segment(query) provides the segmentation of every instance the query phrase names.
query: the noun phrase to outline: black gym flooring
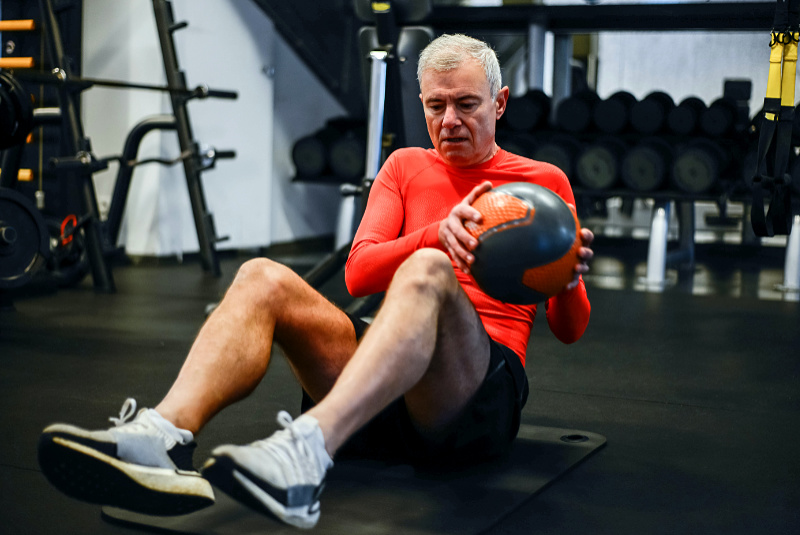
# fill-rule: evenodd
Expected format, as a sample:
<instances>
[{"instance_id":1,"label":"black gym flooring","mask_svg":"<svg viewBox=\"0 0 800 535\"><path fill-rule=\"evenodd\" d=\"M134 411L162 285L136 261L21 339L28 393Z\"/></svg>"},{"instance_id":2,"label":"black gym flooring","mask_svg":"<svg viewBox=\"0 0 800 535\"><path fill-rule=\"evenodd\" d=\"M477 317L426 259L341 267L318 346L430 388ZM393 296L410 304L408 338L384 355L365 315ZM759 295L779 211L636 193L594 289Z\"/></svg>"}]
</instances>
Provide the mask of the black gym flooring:
<instances>
[{"instance_id":1,"label":"black gym flooring","mask_svg":"<svg viewBox=\"0 0 800 535\"><path fill-rule=\"evenodd\" d=\"M646 254L646 243L598 239L592 274L586 279L593 310L588 330L578 343L564 347L551 336L543 316L537 320L529 348L527 369L532 391L523 416L526 425L589 430L607 437L607 445L493 526L487 533L628 534L800 534L800 304L782 299L773 286L782 281L783 251L769 248L745 250L736 246L698 246L696 267L688 272L670 272L671 285L661 294L639 290ZM154 405L168 388L204 318L205 305L218 299L246 255L225 256L221 280L204 275L197 262L128 265L114 268L118 291L111 295L95 294L89 277L78 287L17 299L14 310L0 311L0 534L105 534L142 532L103 521L97 507L69 500L52 489L41 476L36 461L36 443L40 429L54 420L105 428L127 397L135 397L141 405ZM272 432L279 409L297 410L300 394L283 358L277 355L264 382L250 398L222 413L201 436L195 462L201 462L219 442L247 442ZM370 507L370 494L355 497L350 515ZM301 272L310 266L309 258L284 258ZM404 533L403 527L385 518L382 532ZM335 295L342 290L333 283L325 290Z\"/></svg>"}]
</instances>

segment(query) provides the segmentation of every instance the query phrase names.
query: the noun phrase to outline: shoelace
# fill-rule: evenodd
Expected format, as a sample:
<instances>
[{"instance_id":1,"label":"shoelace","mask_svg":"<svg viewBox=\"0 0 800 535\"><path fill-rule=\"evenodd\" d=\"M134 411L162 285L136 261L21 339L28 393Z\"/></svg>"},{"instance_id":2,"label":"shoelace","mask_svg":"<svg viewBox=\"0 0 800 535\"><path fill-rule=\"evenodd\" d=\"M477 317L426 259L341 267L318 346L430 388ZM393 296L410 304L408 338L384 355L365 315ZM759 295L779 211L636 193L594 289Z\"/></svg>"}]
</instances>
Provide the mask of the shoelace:
<instances>
[{"instance_id":1,"label":"shoelace","mask_svg":"<svg viewBox=\"0 0 800 535\"><path fill-rule=\"evenodd\" d=\"M131 398L127 398L124 403L120 411L119 418L113 417L109 417L109 421L113 423L117 427L118 427L130 422L135 417L137 404L135 399Z\"/></svg>"},{"instance_id":2,"label":"shoelace","mask_svg":"<svg viewBox=\"0 0 800 535\"><path fill-rule=\"evenodd\" d=\"M298 466L294 463L300 461L302 470L299 479L304 479L309 476L316 478L320 477L314 454L305 437L292 426L293 420L286 411L279 411L276 422L284 428L267 439L258 441L252 444L261 448L279 458L285 467Z\"/></svg>"},{"instance_id":3,"label":"shoelace","mask_svg":"<svg viewBox=\"0 0 800 535\"><path fill-rule=\"evenodd\" d=\"M168 447L171 447L170 441L175 442L175 438L168 435L164 430L145 419L135 419L137 414L137 403L135 399L127 397L120 411L119 417L109 417L109 421L113 423L115 427L125 427L125 432L139 432L156 433L162 436L166 439Z\"/></svg>"}]
</instances>

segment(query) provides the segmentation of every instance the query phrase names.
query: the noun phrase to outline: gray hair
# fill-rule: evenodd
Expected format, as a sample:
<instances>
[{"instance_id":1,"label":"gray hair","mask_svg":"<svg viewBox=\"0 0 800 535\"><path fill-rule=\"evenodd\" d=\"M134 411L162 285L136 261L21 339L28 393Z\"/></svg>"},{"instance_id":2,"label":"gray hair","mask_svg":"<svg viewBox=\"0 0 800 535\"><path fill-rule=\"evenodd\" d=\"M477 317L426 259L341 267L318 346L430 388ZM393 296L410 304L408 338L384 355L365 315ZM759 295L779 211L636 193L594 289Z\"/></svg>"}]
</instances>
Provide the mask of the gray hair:
<instances>
[{"instance_id":1,"label":"gray hair","mask_svg":"<svg viewBox=\"0 0 800 535\"><path fill-rule=\"evenodd\" d=\"M420 54L417 72L418 81L421 81L422 74L429 69L441 72L450 70L460 66L463 61L469 58L476 59L484 69L489 86L492 99L496 98L501 86L501 72L499 62L495 52L486 42L461 34L445 34L432 41Z\"/></svg>"}]
</instances>

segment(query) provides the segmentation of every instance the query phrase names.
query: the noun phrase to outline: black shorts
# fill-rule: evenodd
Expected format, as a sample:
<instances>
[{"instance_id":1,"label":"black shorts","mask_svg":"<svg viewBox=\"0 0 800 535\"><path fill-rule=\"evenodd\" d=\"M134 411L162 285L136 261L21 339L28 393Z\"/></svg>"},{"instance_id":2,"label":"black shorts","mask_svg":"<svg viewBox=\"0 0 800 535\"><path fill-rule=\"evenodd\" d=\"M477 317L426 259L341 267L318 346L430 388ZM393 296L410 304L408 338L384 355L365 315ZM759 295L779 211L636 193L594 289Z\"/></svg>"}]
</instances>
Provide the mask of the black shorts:
<instances>
[{"instance_id":1,"label":"black shorts","mask_svg":"<svg viewBox=\"0 0 800 535\"><path fill-rule=\"evenodd\" d=\"M509 348L490 339L490 361L487 374L477 392L444 436L434 441L420 434L413 425L402 397L393 402L350 438L337 454L339 458L355 457L385 460L391 462L408 462L419 465L437 464L458 465L487 459L505 453L518 433L521 413L528 396L528 383L524 368L518 356ZM351 316L359 340L369 324ZM304 391L302 411L306 411L314 404Z\"/></svg>"}]
</instances>

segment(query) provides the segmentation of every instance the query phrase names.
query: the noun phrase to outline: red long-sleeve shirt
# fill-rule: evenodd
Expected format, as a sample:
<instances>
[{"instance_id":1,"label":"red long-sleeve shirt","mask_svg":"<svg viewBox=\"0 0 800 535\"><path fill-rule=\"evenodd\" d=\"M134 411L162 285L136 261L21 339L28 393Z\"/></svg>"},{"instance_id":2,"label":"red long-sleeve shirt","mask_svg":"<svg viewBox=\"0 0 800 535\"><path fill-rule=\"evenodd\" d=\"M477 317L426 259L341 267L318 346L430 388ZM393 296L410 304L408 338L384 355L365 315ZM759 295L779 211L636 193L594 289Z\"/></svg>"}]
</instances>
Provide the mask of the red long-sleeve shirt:
<instances>
[{"instance_id":1,"label":"red long-sleeve shirt","mask_svg":"<svg viewBox=\"0 0 800 535\"><path fill-rule=\"evenodd\" d=\"M564 172L549 164L535 161L501 150L487 162L466 168L458 168L446 165L434 149L408 148L395 151L386 161L372 186L365 214L356 235L347 263L345 277L349 292L357 297L387 290L397 268L414 251L427 247L445 250L438 238L439 223L474 187L487 180L496 187L506 183L525 181L544 186L554 191L568 203L575 204L573 193ZM526 348L537 309L537 305L513 305L500 302L482 292L471 277L454 265L456 276L482 319L485 329L491 338L511 348L525 365ZM575 289L563 292L545 302L547 322L555 336L564 343L572 343L581 337L588 323L590 306L582 279Z\"/></svg>"}]
</instances>

